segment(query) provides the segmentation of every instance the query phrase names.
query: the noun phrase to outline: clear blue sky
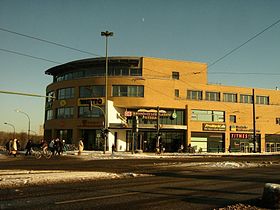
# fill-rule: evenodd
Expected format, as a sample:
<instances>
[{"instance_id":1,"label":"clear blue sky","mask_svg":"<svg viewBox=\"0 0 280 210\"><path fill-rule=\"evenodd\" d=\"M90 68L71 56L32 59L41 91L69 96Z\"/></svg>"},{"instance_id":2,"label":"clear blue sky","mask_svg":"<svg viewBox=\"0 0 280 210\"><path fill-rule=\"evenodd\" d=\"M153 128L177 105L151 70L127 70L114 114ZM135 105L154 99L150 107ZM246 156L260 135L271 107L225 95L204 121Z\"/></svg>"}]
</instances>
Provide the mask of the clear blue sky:
<instances>
[{"instance_id":1,"label":"clear blue sky","mask_svg":"<svg viewBox=\"0 0 280 210\"><path fill-rule=\"evenodd\" d=\"M211 63L246 41L273 23L280 19L280 0L274 0L141 0L136 1L128 0L6 0L0 0L0 28L55 42L103 56L105 49L104 38L99 35L101 31L109 30L114 32L114 36L109 41L109 56L147 56L163 58ZM78 59L92 57L89 55L8 33L0 30L0 73L0 90L32 93L44 95L46 86L52 82L52 78L43 72L57 64L27 57L3 51L8 50L48 59L56 62L63 63ZM242 86L273 89L279 85L280 71L280 24L277 24L232 54L211 67L209 71L209 83L220 83L226 85ZM3 123L8 122L14 124L17 132L26 131L28 126L27 119L23 114L17 113L13 110L20 109L29 114L31 121L31 130L37 132L39 126L44 120L44 98L38 98L0 94L0 130L11 132L12 128ZM231 74L241 72L247 74ZM266 72L268 75L257 74Z\"/></svg>"}]
</instances>

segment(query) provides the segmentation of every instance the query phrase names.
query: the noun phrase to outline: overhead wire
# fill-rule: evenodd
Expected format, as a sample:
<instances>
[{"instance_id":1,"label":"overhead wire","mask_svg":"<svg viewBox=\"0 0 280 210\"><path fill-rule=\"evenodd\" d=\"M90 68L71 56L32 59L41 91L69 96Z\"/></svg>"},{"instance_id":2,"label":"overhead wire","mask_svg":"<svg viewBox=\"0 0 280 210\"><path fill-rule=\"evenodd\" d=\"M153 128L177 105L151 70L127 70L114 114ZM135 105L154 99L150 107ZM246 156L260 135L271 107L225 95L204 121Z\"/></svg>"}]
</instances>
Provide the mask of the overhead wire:
<instances>
[{"instance_id":1,"label":"overhead wire","mask_svg":"<svg viewBox=\"0 0 280 210\"><path fill-rule=\"evenodd\" d=\"M256 34L252 37L240 45L234 48L224 55L217 59L213 62L208 65L208 70L209 72L209 68L210 68L219 62L233 53L238 50L242 47L247 44L251 41L253 40L268 30L273 27L280 23L280 19L279 19L273 23L258 33Z\"/></svg>"},{"instance_id":2,"label":"overhead wire","mask_svg":"<svg viewBox=\"0 0 280 210\"><path fill-rule=\"evenodd\" d=\"M31 58L39 60L41 60L57 64L62 64L62 63L48 59L44 58L31 55L15 51L5 49L1 48L0 47L0 51L6 52L22 56Z\"/></svg>"},{"instance_id":3,"label":"overhead wire","mask_svg":"<svg viewBox=\"0 0 280 210\"><path fill-rule=\"evenodd\" d=\"M43 42L54 45L68 49L80 52L85 54L97 56L101 56L100 55L83 50L82 50L69 46L55 42L44 39L37 37L21 33L0 27L0 30L6 32L20 36L32 39Z\"/></svg>"}]
</instances>

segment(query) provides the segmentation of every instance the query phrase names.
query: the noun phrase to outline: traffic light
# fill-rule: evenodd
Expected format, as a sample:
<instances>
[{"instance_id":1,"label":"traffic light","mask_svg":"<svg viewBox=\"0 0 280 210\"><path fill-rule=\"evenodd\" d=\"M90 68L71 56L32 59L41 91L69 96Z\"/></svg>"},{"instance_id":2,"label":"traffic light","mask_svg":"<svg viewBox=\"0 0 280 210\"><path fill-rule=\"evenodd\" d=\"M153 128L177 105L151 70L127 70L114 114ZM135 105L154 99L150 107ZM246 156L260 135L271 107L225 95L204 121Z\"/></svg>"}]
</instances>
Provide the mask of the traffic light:
<instances>
[{"instance_id":1,"label":"traffic light","mask_svg":"<svg viewBox=\"0 0 280 210\"><path fill-rule=\"evenodd\" d=\"M101 132L101 137L104 139L108 136L109 130L110 129L102 129Z\"/></svg>"}]
</instances>

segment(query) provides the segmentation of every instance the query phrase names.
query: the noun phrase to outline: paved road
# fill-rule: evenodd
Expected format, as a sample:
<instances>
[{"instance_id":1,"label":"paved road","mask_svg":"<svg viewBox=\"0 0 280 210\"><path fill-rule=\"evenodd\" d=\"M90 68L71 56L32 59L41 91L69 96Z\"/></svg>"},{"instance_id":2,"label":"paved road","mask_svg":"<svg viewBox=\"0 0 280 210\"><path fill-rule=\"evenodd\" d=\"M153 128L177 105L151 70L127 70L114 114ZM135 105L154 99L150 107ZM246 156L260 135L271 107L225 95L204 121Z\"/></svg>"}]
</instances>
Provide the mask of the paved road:
<instances>
[{"instance_id":1,"label":"paved road","mask_svg":"<svg viewBox=\"0 0 280 210\"><path fill-rule=\"evenodd\" d=\"M0 165L2 169L54 169L73 170L119 172L147 173L153 176L134 178L90 181L73 183L64 183L53 185L20 188L14 189L1 189L0 194L0 209L212 209L239 202L244 202L260 197L265 183L269 182L276 183L280 183L279 174L280 164L273 164L267 167L239 169L222 169L216 170L204 168L190 167L176 167L177 163L209 161L230 161L232 160L256 162L273 161L271 162L279 163L279 157L273 156L271 157L211 157L184 159L146 159L112 160L87 160L65 157L58 158L47 161L43 159L39 161L31 158L1 160Z\"/></svg>"}]
</instances>

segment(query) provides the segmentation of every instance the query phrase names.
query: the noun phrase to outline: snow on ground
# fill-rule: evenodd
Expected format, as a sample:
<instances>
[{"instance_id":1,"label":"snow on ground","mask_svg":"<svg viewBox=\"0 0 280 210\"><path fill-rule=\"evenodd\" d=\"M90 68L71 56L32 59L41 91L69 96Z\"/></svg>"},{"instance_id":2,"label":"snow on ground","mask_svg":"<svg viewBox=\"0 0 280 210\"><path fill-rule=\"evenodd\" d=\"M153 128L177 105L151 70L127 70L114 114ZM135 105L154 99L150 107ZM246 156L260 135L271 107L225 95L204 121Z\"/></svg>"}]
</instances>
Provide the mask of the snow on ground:
<instances>
[{"instance_id":1,"label":"snow on ground","mask_svg":"<svg viewBox=\"0 0 280 210\"><path fill-rule=\"evenodd\" d=\"M269 161L267 162L256 163L246 162L237 162L225 161L223 162L197 162L187 163L177 162L167 163L169 162L161 163L156 163L153 165L157 165L161 167L188 167L205 168L214 169L212 168L219 169L227 169L244 168L261 167L265 167L272 164L280 164L278 163L274 163Z\"/></svg>"},{"instance_id":2,"label":"snow on ground","mask_svg":"<svg viewBox=\"0 0 280 210\"><path fill-rule=\"evenodd\" d=\"M132 177L147 176L151 176L147 174L124 173L116 174L118 173L96 172L72 171L46 170L42 171L38 170L0 170L0 188L7 188L24 186L33 185L46 184L62 182L81 181L91 180L106 179L116 179ZM193 167L205 169L233 169L238 168L261 167L265 167L272 164L279 164L279 162L275 163L269 162L252 163L248 162L234 162L227 161L223 162L194 162L190 163L176 162L172 162L154 163L154 166L163 167ZM93 159L110 159L151 158L155 158L186 157L186 154L174 154L170 155L166 154L162 155L142 154L118 153L114 154L114 155L106 153L105 155L101 153L83 153L83 155L79 156L70 153L66 155L73 156L86 160ZM8 156L0 153L0 159L12 160L15 157ZM21 154L20 156L15 158L20 158L24 155ZM193 156L188 156L189 158Z\"/></svg>"},{"instance_id":3,"label":"snow on ground","mask_svg":"<svg viewBox=\"0 0 280 210\"><path fill-rule=\"evenodd\" d=\"M147 174L123 173L119 174L115 173L83 171L72 171L50 170L0 170L0 188L7 188L24 186L45 184L66 182L77 181L82 181L102 179L116 179L132 177L151 176ZM193 163L183 163L179 162L175 163L164 163L154 164L154 166L163 167L192 167L194 166L198 168L212 168L219 169L217 168L226 169L240 168L257 167L264 167L271 164L270 162L266 163L258 163L236 162L215 162Z\"/></svg>"},{"instance_id":4,"label":"snow on ground","mask_svg":"<svg viewBox=\"0 0 280 210\"><path fill-rule=\"evenodd\" d=\"M25 186L32 185L49 184L76 181L82 181L102 179L116 179L132 177L149 176L144 174L126 173L116 174L118 173L96 172L87 171L85 172L70 171L52 170L0 170L0 188L7 188Z\"/></svg>"}]
</instances>

